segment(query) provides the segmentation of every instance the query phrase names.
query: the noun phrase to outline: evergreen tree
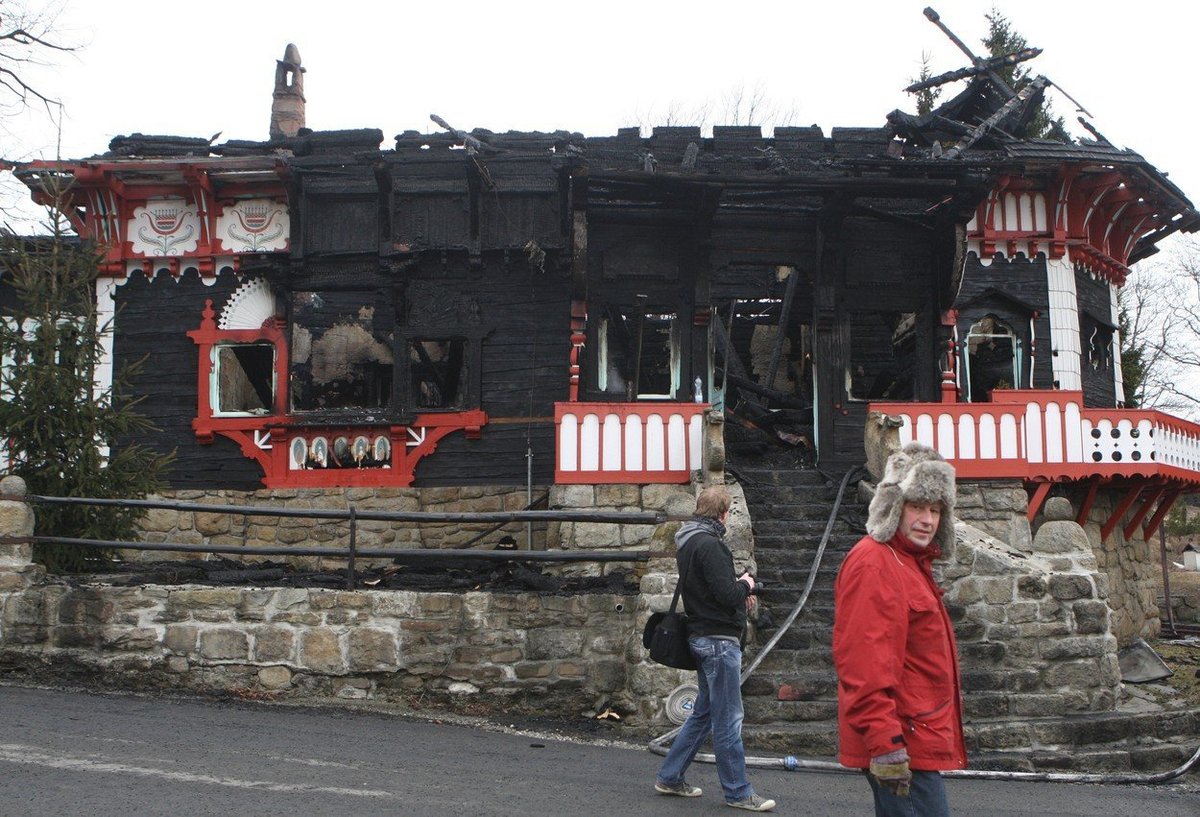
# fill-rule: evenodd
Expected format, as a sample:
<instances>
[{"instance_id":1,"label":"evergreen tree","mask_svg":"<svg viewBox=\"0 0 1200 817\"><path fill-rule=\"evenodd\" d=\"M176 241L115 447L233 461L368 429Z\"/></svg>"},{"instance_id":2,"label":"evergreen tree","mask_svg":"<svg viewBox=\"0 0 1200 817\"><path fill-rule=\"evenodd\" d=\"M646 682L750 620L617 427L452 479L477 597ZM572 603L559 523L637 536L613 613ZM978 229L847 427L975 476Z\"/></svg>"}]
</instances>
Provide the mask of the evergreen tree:
<instances>
[{"instance_id":1,"label":"evergreen tree","mask_svg":"<svg viewBox=\"0 0 1200 817\"><path fill-rule=\"evenodd\" d=\"M924 116L932 112L942 91L941 87L932 87L913 92L916 98L918 116ZM910 84L928 81L932 76L929 53L925 51L922 55L920 72L917 77L910 79Z\"/></svg>"},{"instance_id":2,"label":"evergreen tree","mask_svg":"<svg viewBox=\"0 0 1200 817\"><path fill-rule=\"evenodd\" d=\"M1137 408L1142 405L1144 394L1144 385L1146 378L1145 340L1136 336L1132 328L1127 308L1122 304L1119 311L1119 327L1121 343L1120 355L1122 379L1124 387L1124 402L1126 408Z\"/></svg>"},{"instance_id":3,"label":"evergreen tree","mask_svg":"<svg viewBox=\"0 0 1200 817\"><path fill-rule=\"evenodd\" d=\"M61 209L50 208L50 235L23 238L6 231L0 234L0 283L15 296L0 323L0 350L5 365L0 368L0 438L8 442L9 472L24 478L32 494L63 497L138 498L160 487L160 474L172 455L161 455L135 441L153 426L135 410L138 400L129 399L129 381L137 366L114 373L112 386L102 387L94 380L111 326L99 324L94 290L99 276L100 250L66 234ZM110 540L131 540L142 511L125 508L41 504L37 509L39 535ZM51 544L34 546L35 559L54 571L75 571L101 565L111 558L105 551Z\"/></svg>"},{"instance_id":4,"label":"evergreen tree","mask_svg":"<svg viewBox=\"0 0 1200 817\"><path fill-rule=\"evenodd\" d=\"M988 36L982 40L989 57L1001 56L1028 48L1026 37L1013 29L1011 21L994 7L986 16L989 26ZM1022 138L1041 138L1069 142L1073 141L1066 129L1063 117L1054 115L1051 103L1044 99L1022 133L1014 134ZM999 69L995 72L1016 92L1022 91L1032 80L1029 69L1022 64L1016 64Z\"/></svg>"}]
</instances>

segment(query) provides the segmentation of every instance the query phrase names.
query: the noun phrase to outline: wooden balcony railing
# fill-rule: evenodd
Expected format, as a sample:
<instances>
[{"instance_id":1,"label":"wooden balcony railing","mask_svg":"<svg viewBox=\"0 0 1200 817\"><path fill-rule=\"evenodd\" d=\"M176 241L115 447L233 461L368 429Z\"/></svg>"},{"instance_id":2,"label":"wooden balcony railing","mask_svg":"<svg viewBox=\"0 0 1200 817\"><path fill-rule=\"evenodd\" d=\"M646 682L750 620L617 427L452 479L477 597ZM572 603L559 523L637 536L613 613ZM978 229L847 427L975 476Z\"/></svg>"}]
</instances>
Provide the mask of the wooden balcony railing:
<instances>
[{"instance_id":1,"label":"wooden balcony railing","mask_svg":"<svg viewBox=\"0 0 1200 817\"><path fill-rule=\"evenodd\" d=\"M555 480L559 483L684 483L689 481L691 471L701 467L703 415L709 405L702 403L624 403L566 402L555 405L557 444Z\"/></svg>"},{"instance_id":2,"label":"wooden balcony railing","mask_svg":"<svg viewBox=\"0 0 1200 817\"><path fill-rule=\"evenodd\" d=\"M1154 410L1084 408L1080 391L1014 390L992 392L992 403L871 403L870 410L901 418L900 436L902 445L915 440L933 447L954 464L959 476L966 478L1015 478L1043 482L1119 476L1162 477L1187 485L1200 485L1200 425Z\"/></svg>"}]
</instances>

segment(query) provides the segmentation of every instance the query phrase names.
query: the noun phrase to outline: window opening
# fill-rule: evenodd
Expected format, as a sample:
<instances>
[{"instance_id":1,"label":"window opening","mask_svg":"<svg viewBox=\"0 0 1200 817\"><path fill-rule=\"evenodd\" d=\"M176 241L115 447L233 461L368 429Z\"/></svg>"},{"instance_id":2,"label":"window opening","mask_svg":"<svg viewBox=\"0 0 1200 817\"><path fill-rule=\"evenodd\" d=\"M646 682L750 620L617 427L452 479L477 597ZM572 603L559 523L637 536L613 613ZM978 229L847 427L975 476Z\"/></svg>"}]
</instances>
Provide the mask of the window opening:
<instances>
[{"instance_id":1,"label":"window opening","mask_svg":"<svg viewBox=\"0 0 1200 817\"><path fill-rule=\"evenodd\" d=\"M963 345L964 349L963 361L966 377L966 396L968 402L979 402L988 400L988 392L995 389L1014 389L1021 381L1021 340L1010 326L994 315L987 315L970 327Z\"/></svg>"},{"instance_id":2,"label":"window opening","mask_svg":"<svg viewBox=\"0 0 1200 817\"><path fill-rule=\"evenodd\" d=\"M228 344L213 347L213 359L211 404L215 415L268 414L273 410L276 386L275 381L275 345L268 343Z\"/></svg>"},{"instance_id":3,"label":"window opening","mask_svg":"<svg viewBox=\"0 0 1200 817\"><path fill-rule=\"evenodd\" d=\"M465 390L466 366L466 341L462 339L416 339L409 342L410 385L412 398L418 408L441 409L459 408L462 403Z\"/></svg>"},{"instance_id":4,"label":"window opening","mask_svg":"<svg viewBox=\"0 0 1200 817\"><path fill-rule=\"evenodd\" d=\"M390 404L393 370L392 335L390 322L374 304L372 292L295 292L292 297L290 386L292 409L298 411L383 408Z\"/></svg>"},{"instance_id":5,"label":"window opening","mask_svg":"<svg viewBox=\"0 0 1200 817\"><path fill-rule=\"evenodd\" d=\"M1084 314L1083 328L1086 346L1085 353L1087 362L1093 372L1106 372L1111 369L1113 361L1112 351L1113 341L1113 330Z\"/></svg>"},{"instance_id":6,"label":"window opening","mask_svg":"<svg viewBox=\"0 0 1200 817\"><path fill-rule=\"evenodd\" d=\"M680 327L675 313L652 310L623 310L610 308L600 323L598 335L597 366L598 389L605 393L623 396L625 400L644 399L673 399L678 393L681 377Z\"/></svg>"}]
</instances>

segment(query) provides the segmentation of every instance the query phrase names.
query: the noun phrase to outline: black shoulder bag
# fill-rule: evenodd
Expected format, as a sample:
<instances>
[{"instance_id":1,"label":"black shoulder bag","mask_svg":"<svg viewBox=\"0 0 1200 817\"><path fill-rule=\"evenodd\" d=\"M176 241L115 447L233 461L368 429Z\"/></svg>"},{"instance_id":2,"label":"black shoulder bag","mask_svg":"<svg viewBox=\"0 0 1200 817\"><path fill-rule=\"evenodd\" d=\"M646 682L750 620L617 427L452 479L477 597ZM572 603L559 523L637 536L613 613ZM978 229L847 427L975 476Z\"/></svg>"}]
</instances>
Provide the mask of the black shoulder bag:
<instances>
[{"instance_id":1,"label":"black shoulder bag","mask_svg":"<svg viewBox=\"0 0 1200 817\"><path fill-rule=\"evenodd\" d=\"M688 643L688 622L686 613L676 611L684 583L695 555L694 551L689 557L679 578L670 607L668 611L651 613L643 633L643 644L649 651L651 660L662 665L678 669L693 670L698 668Z\"/></svg>"}]
</instances>

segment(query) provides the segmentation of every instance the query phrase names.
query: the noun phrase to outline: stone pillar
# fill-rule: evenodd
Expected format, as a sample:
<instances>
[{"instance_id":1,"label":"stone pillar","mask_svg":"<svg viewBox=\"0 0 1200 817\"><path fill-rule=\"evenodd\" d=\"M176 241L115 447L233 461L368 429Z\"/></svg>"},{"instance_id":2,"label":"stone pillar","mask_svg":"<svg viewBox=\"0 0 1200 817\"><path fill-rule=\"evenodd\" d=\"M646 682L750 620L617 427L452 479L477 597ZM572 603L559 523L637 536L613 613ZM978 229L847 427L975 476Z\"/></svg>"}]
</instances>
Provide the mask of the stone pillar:
<instances>
[{"instance_id":1,"label":"stone pillar","mask_svg":"<svg viewBox=\"0 0 1200 817\"><path fill-rule=\"evenodd\" d=\"M42 592L32 587L44 578L44 568L32 562L32 546L29 542L17 543L0 542L0 648L21 644L32 644L45 640L45 628L42 624ZM2 539L31 537L34 531L34 514L30 505L22 499L28 493L24 479L16 476L7 476L0 480L0 535Z\"/></svg>"},{"instance_id":2,"label":"stone pillar","mask_svg":"<svg viewBox=\"0 0 1200 817\"><path fill-rule=\"evenodd\" d=\"M702 448L702 465L701 484L705 486L725 484L724 473L726 461L726 455L724 437L724 414L717 411L707 411L704 416Z\"/></svg>"},{"instance_id":3,"label":"stone pillar","mask_svg":"<svg viewBox=\"0 0 1200 817\"><path fill-rule=\"evenodd\" d=\"M16 476L6 476L0 482L0 495L7 497L0 500L0 538L24 538L32 536L34 531L34 515L31 505L19 498L27 495L27 488L23 479ZM40 580L44 572L43 568L32 563L32 544L26 543L0 544L0 593L23 589Z\"/></svg>"}]
</instances>

